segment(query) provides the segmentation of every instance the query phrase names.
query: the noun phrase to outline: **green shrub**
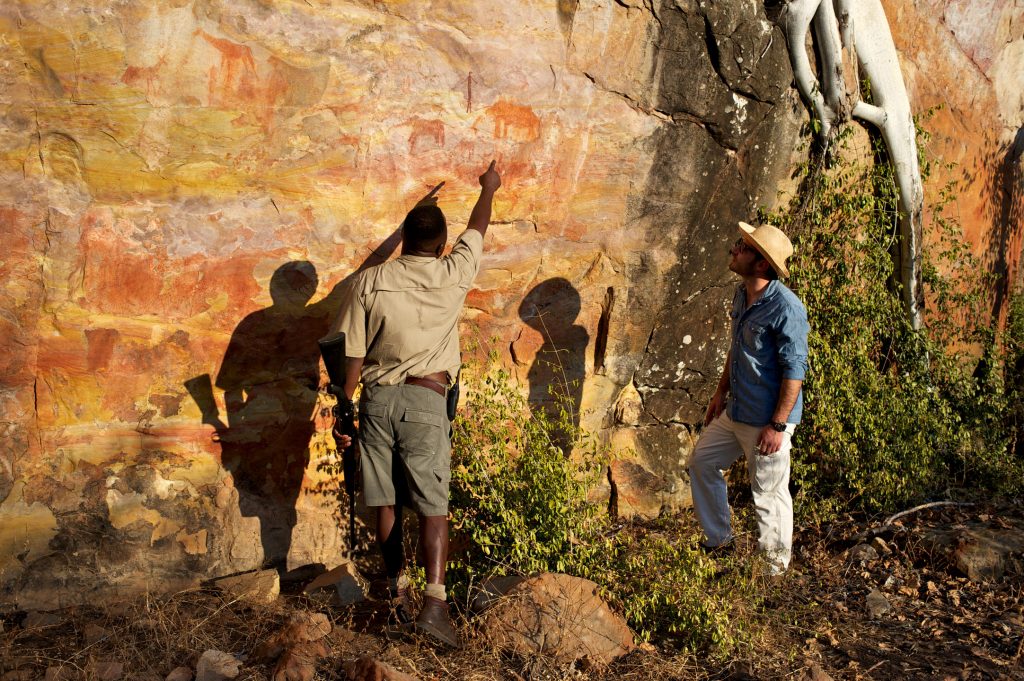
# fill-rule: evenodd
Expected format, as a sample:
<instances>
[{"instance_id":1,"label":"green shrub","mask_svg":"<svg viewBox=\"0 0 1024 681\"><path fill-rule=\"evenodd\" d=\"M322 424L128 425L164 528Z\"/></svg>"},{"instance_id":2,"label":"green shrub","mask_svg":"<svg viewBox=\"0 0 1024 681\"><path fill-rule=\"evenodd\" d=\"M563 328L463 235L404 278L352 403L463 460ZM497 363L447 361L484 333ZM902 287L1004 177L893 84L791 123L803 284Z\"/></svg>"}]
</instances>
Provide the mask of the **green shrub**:
<instances>
[{"instance_id":1,"label":"green shrub","mask_svg":"<svg viewBox=\"0 0 1024 681\"><path fill-rule=\"evenodd\" d=\"M451 515L455 546L462 546L450 559L449 568L454 597L461 601L488 575L530 575L546 571L561 572L595 580L604 595L643 639L669 637L694 650L728 651L738 639L740 627L730 620L725 597L712 595L713 563L696 550L697 537L671 537L663 532L623 531L613 527L603 505L591 498L607 468L608 450L576 424L570 409L531 409L509 372L492 356L487 367L469 365L463 369L464 385L471 389L454 427L452 464Z\"/></svg>"},{"instance_id":2,"label":"green shrub","mask_svg":"<svg viewBox=\"0 0 1024 681\"><path fill-rule=\"evenodd\" d=\"M594 563L590 578L601 585L608 600L620 610L641 639L669 641L683 648L724 658L748 637L748 620L736 616L737 606L754 606L760 598L744 558L708 557L698 547L699 534L694 527L688 535L677 518L658 519L653 523L625 528L604 540L599 562Z\"/></svg>"},{"instance_id":3,"label":"green shrub","mask_svg":"<svg viewBox=\"0 0 1024 681\"><path fill-rule=\"evenodd\" d=\"M902 308L890 253L897 244L897 188L881 143L875 141L875 162L854 160L848 129L840 133L831 150L828 167L820 156L804 166L801 193L785 211L761 216L794 236L795 251L788 283L807 305L809 321L809 373L805 385L805 418L795 440L793 472L802 516L827 517L842 509L858 508L871 512L889 511L960 487L986 483L1007 491L1020 480L1006 456L1005 421L1006 395L997 371L976 372L979 347L996 364L1001 363L984 308L989 280L962 240L950 207L956 196L954 186L944 187L928 209L933 229L926 240L923 269L928 312L923 330L914 331ZM927 178L930 164L921 164Z\"/></svg>"},{"instance_id":4,"label":"green shrub","mask_svg":"<svg viewBox=\"0 0 1024 681\"><path fill-rule=\"evenodd\" d=\"M1024 289L1016 291L1010 300L1008 319L1003 345L1005 353L1004 360L1004 381L1008 406L1006 423L1009 437L1008 455L1017 462L1024 460Z\"/></svg>"},{"instance_id":5,"label":"green shrub","mask_svg":"<svg viewBox=\"0 0 1024 681\"><path fill-rule=\"evenodd\" d=\"M484 576L552 571L582 574L597 551L596 541L602 522L601 509L587 499L605 470L606 453L596 439L583 433L574 423L567 409L562 409L559 418L553 420L540 409L532 410L508 373L492 355L488 367L467 366L463 369L464 385L470 388L461 412L453 425L451 505L452 526L462 541L468 542L468 551L452 560L452 568L461 584L470 585ZM565 452L560 444L566 433L572 436L572 452Z\"/></svg>"}]
</instances>

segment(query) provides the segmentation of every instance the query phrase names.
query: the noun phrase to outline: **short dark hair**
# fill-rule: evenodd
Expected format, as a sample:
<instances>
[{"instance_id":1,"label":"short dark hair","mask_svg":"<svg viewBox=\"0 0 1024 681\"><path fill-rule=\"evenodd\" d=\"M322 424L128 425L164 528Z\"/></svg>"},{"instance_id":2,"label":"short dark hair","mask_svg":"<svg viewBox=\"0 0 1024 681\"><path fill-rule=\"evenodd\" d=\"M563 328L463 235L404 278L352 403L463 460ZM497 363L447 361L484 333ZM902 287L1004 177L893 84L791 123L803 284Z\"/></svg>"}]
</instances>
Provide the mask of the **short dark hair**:
<instances>
[{"instance_id":1,"label":"short dark hair","mask_svg":"<svg viewBox=\"0 0 1024 681\"><path fill-rule=\"evenodd\" d=\"M436 245L438 240L446 236L446 221L443 213L437 205L426 205L413 208L407 215L403 224L403 240L407 246L415 248L427 247L428 249Z\"/></svg>"},{"instance_id":2,"label":"short dark hair","mask_svg":"<svg viewBox=\"0 0 1024 681\"><path fill-rule=\"evenodd\" d=\"M768 265L764 278L770 281L779 279L778 273L770 261L757 249L751 246L750 248L755 252L755 262L764 260Z\"/></svg>"}]
</instances>

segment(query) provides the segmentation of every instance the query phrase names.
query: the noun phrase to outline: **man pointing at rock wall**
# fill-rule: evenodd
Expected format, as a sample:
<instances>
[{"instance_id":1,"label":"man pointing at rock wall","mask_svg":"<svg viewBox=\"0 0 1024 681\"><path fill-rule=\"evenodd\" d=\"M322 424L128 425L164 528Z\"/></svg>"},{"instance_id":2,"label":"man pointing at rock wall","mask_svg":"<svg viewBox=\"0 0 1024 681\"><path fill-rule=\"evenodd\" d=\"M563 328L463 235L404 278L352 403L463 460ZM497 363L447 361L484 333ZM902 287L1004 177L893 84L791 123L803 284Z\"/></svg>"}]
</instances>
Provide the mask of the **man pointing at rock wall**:
<instances>
[{"instance_id":1,"label":"man pointing at rock wall","mask_svg":"<svg viewBox=\"0 0 1024 681\"><path fill-rule=\"evenodd\" d=\"M502 183L493 161L479 179L482 189L467 226L448 255L443 255L448 238L445 217L433 201L423 201L409 212L402 226L402 256L355 275L334 330L346 333L346 395L350 400L359 382L363 383L359 411L359 438L363 487L366 504L376 509L377 540L388 577L394 623L403 628L416 629L449 646L460 644L449 616L444 583L448 549L448 501L450 474L450 430L445 401L461 365L458 324L463 303L479 268L484 239L490 220L493 196ZM402 526L402 503L413 508L419 516L420 543L426 563L426 589L421 610L414 623L409 608ZM339 448L347 446L349 438L336 430Z\"/></svg>"},{"instance_id":2,"label":"man pointing at rock wall","mask_svg":"<svg viewBox=\"0 0 1024 681\"><path fill-rule=\"evenodd\" d=\"M794 250L784 232L771 225L753 226L740 222L740 236L730 251L729 268L744 280L736 289L730 314L732 321L730 348L719 384L706 412L703 431L688 463L694 508L705 535L705 549L725 547L733 540L724 471L741 456L746 457L759 531L759 549L766 555L772 574L780 574L788 568L792 549L793 513L789 484L791 439L802 413L802 384L807 367L807 316L803 303L778 279L789 275L785 262Z\"/></svg>"}]
</instances>

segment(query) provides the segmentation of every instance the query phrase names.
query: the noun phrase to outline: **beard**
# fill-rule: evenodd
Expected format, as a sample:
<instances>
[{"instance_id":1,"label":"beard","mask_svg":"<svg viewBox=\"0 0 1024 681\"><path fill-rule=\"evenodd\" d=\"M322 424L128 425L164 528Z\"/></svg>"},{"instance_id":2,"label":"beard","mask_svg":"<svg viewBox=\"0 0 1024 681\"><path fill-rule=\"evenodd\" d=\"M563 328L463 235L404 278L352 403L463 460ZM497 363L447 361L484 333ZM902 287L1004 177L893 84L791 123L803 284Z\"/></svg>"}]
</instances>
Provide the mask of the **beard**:
<instances>
[{"instance_id":1,"label":"beard","mask_svg":"<svg viewBox=\"0 0 1024 681\"><path fill-rule=\"evenodd\" d=\"M733 256L730 260L728 267L730 270L742 277L747 277L756 275L755 274L757 260L749 261Z\"/></svg>"}]
</instances>

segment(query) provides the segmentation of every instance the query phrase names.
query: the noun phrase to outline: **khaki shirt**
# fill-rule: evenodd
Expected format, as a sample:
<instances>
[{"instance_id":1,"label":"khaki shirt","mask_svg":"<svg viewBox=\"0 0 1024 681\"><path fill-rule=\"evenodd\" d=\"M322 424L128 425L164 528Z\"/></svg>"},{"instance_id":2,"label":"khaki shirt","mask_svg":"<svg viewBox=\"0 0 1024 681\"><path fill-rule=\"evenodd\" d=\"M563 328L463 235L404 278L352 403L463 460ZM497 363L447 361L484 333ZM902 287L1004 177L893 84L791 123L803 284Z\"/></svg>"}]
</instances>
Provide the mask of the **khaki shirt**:
<instances>
[{"instance_id":1,"label":"khaki shirt","mask_svg":"<svg viewBox=\"0 0 1024 681\"><path fill-rule=\"evenodd\" d=\"M422 376L446 370L453 379L461 366L458 332L458 322L464 300L478 271L483 247L483 237L478 230L467 229L458 239L451 253L443 257L404 255L359 273L351 279L336 330L346 334L346 357L365 357L361 378L365 386L400 384L409 376Z\"/></svg>"}]
</instances>

